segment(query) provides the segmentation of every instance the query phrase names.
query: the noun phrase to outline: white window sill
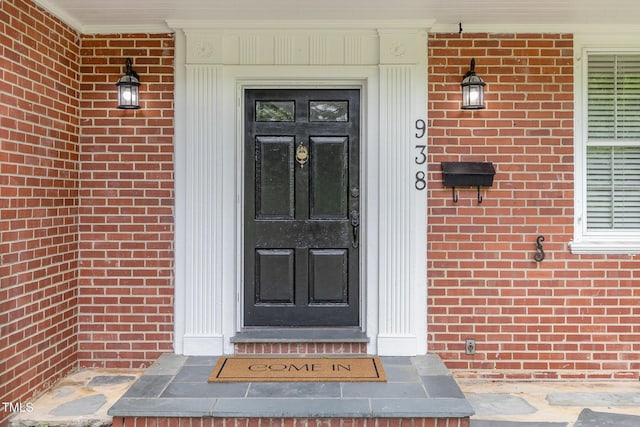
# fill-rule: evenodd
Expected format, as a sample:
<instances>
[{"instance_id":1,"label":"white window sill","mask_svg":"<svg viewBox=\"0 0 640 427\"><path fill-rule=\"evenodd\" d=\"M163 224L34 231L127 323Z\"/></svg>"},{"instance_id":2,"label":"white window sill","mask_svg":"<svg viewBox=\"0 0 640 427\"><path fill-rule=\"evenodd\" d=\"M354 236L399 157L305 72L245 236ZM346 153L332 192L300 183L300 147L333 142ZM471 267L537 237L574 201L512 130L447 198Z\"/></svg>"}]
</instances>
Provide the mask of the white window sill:
<instances>
[{"instance_id":1,"label":"white window sill","mask_svg":"<svg viewBox=\"0 0 640 427\"><path fill-rule=\"evenodd\" d=\"M597 240L586 239L582 240L575 240L569 243L571 253L576 254L614 254L633 255L640 254L640 236L637 241L633 241Z\"/></svg>"}]
</instances>

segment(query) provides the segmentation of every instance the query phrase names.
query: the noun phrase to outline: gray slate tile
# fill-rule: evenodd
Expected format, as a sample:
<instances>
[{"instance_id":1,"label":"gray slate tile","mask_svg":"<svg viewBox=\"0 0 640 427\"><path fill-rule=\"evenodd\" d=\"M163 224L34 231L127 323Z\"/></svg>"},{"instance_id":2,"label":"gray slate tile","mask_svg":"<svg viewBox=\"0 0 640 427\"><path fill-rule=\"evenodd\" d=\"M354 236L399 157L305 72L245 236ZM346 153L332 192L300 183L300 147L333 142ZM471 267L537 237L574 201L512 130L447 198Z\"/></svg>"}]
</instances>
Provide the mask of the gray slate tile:
<instances>
[{"instance_id":1,"label":"gray slate tile","mask_svg":"<svg viewBox=\"0 0 640 427\"><path fill-rule=\"evenodd\" d=\"M518 415L531 414L537 412L537 409L532 406L525 400L519 397L508 394L496 393L469 393L465 396L474 409L477 415L482 416L505 415Z\"/></svg>"},{"instance_id":2,"label":"gray slate tile","mask_svg":"<svg viewBox=\"0 0 640 427\"><path fill-rule=\"evenodd\" d=\"M146 370L143 375L175 375L181 368L184 364L187 359L186 356L165 353L160 356L153 365Z\"/></svg>"},{"instance_id":3,"label":"gray slate tile","mask_svg":"<svg viewBox=\"0 0 640 427\"><path fill-rule=\"evenodd\" d=\"M450 375L450 372L446 366L442 361L438 355L432 354L427 354L412 358L412 362L416 368L420 376L445 375Z\"/></svg>"},{"instance_id":4,"label":"gray slate tile","mask_svg":"<svg viewBox=\"0 0 640 427\"><path fill-rule=\"evenodd\" d=\"M212 371L216 364L219 358L218 356L189 356L183 365L200 365L209 366Z\"/></svg>"},{"instance_id":5,"label":"gray slate tile","mask_svg":"<svg viewBox=\"0 0 640 427\"><path fill-rule=\"evenodd\" d=\"M371 400L372 412L372 416L377 417L436 417L440 418L453 417L465 417L474 415L474 410L465 399L425 399L407 398L403 399L393 398Z\"/></svg>"},{"instance_id":6,"label":"gray slate tile","mask_svg":"<svg viewBox=\"0 0 640 427\"><path fill-rule=\"evenodd\" d=\"M636 427L640 426L640 416L601 412L596 412L589 409L584 409L580 414L574 426L575 427Z\"/></svg>"},{"instance_id":7,"label":"gray slate tile","mask_svg":"<svg viewBox=\"0 0 640 427\"><path fill-rule=\"evenodd\" d=\"M432 398L455 398L464 399L465 397L455 380L451 376L445 375L441 375L439 376L427 376L421 377L424 385L427 391L428 396Z\"/></svg>"},{"instance_id":8,"label":"gray slate tile","mask_svg":"<svg viewBox=\"0 0 640 427\"><path fill-rule=\"evenodd\" d=\"M407 365L400 365L384 366L384 370L387 377L387 382L419 382L419 377L417 371L411 364Z\"/></svg>"},{"instance_id":9,"label":"gray slate tile","mask_svg":"<svg viewBox=\"0 0 640 427\"><path fill-rule=\"evenodd\" d=\"M185 365L177 374L175 377L174 382L179 383L187 382L192 383L207 383L208 379L211 374L213 370L213 366L191 365Z\"/></svg>"},{"instance_id":10,"label":"gray slate tile","mask_svg":"<svg viewBox=\"0 0 640 427\"><path fill-rule=\"evenodd\" d=\"M404 398L427 398L425 391L421 384L417 383L342 383L342 396L346 398L352 397L363 398L383 398L387 397Z\"/></svg>"},{"instance_id":11,"label":"gray slate tile","mask_svg":"<svg viewBox=\"0 0 640 427\"><path fill-rule=\"evenodd\" d=\"M162 398L193 398L204 397L208 398L227 397L245 397L250 383L201 383L171 382L160 396Z\"/></svg>"},{"instance_id":12,"label":"gray slate tile","mask_svg":"<svg viewBox=\"0 0 640 427\"><path fill-rule=\"evenodd\" d=\"M570 406L593 407L620 406L640 406L640 393L629 392L617 393L595 392L571 392L569 393L552 393L547 396L547 400L551 406Z\"/></svg>"},{"instance_id":13,"label":"gray slate tile","mask_svg":"<svg viewBox=\"0 0 640 427\"><path fill-rule=\"evenodd\" d=\"M399 356L381 356L380 359L385 369L389 366L389 367L394 366L412 366L411 357Z\"/></svg>"},{"instance_id":14,"label":"gray slate tile","mask_svg":"<svg viewBox=\"0 0 640 427\"><path fill-rule=\"evenodd\" d=\"M206 398L172 399L121 398L115 405L111 407L107 413L111 416L133 416L184 417L196 417L211 416L216 399Z\"/></svg>"},{"instance_id":15,"label":"gray slate tile","mask_svg":"<svg viewBox=\"0 0 640 427\"><path fill-rule=\"evenodd\" d=\"M156 398L160 396L163 391L174 377L170 375L143 375L129 388L123 396L125 398Z\"/></svg>"},{"instance_id":16,"label":"gray slate tile","mask_svg":"<svg viewBox=\"0 0 640 427\"><path fill-rule=\"evenodd\" d=\"M263 383L252 383L246 396L250 398L265 397L263 398L276 397L280 398L285 397L301 398L303 397L314 398L321 398L325 397L338 398L341 396L341 392L340 383L334 382L315 382L293 383L274 383L267 382Z\"/></svg>"}]
</instances>

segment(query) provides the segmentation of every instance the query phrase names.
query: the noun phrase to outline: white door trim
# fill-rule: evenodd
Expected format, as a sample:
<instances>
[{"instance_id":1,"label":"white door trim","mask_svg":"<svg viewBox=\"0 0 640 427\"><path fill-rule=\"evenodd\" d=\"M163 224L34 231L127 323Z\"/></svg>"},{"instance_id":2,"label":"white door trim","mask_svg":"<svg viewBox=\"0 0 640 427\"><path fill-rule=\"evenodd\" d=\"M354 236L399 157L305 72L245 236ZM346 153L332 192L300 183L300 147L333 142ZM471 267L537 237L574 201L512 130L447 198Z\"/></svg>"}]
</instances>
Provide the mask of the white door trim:
<instances>
[{"instance_id":1,"label":"white door trim","mask_svg":"<svg viewBox=\"0 0 640 427\"><path fill-rule=\"evenodd\" d=\"M242 183L243 88L251 86L294 87L360 87L362 91L362 186L363 231L362 276L361 280L363 328L370 340L368 352L383 355L412 355L426 352L426 192L415 189L416 172L427 167L415 165L415 120L426 119L426 34L424 28L374 29L259 30L236 28L184 28L176 34L176 268L175 347L176 353L213 355L234 352L230 340L242 325Z\"/></svg>"},{"instance_id":2,"label":"white door trim","mask_svg":"<svg viewBox=\"0 0 640 427\"><path fill-rule=\"evenodd\" d=\"M236 215L238 224L236 241L239 248L237 260L236 298L235 323L229 324L224 337L230 338L243 327L243 264L244 174L244 90L256 88L267 89L314 89L318 88L337 89L359 89L361 94L360 164L361 172L360 180L362 224L360 255L360 325L369 338L368 351L375 353L376 343L377 319L377 280L368 280L376 271L368 260L371 253L376 253L376 216L370 217L369 212L376 212L377 193L377 182L371 171L376 169L367 165L378 165L377 138L368 136L376 133L367 117L378 115L377 70L371 67L352 67L348 72L338 67L332 68L322 67L318 69L305 68L304 79L299 79L300 71L299 67L282 66L272 67L267 71L253 67L240 66L226 68L227 86L235 86L235 98L237 105L235 109L236 167L236 191L239 196ZM233 352L233 345L225 338L225 352L229 353ZM225 123L231 123L232 117L225 117ZM231 312L224 318L233 316Z\"/></svg>"}]
</instances>

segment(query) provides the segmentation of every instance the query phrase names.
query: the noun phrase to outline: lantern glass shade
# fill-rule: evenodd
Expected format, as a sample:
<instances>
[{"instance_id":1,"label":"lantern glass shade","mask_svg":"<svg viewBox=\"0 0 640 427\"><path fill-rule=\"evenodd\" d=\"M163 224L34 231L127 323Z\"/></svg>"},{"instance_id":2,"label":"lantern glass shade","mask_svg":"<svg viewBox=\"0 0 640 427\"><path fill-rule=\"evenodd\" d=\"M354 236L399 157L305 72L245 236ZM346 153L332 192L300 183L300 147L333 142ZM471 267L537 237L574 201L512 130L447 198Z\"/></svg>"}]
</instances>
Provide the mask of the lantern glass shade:
<instances>
[{"instance_id":1,"label":"lantern glass shade","mask_svg":"<svg viewBox=\"0 0 640 427\"><path fill-rule=\"evenodd\" d=\"M139 109L139 90L140 82L132 75L125 75L120 78L116 84L118 91L118 109Z\"/></svg>"},{"instance_id":2,"label":"lantern glass shade","mask_svg":"<svg viewBox=\"0 0 640 427\"><path fill-rule=\"evenodd\" d=\"M139 109L139 89L140 83L138 74L132 69L132 63L131 59L126 59L126 74L119 79L116 84L118 92L118 109Z\"/></svg>"},{"instance_id":3,"label":"lantern glass shade","mask_svg":"<svg viewBox=\"0 0 640 427\"><path fill-rule=\"evenodd\" d=\"M465 76L461 84L462 92L462 109L485 109L484 100L484 88L486 84L480 77L475 74L475 60L472 60L470 71Z\"/></svg>"}]
</instances>

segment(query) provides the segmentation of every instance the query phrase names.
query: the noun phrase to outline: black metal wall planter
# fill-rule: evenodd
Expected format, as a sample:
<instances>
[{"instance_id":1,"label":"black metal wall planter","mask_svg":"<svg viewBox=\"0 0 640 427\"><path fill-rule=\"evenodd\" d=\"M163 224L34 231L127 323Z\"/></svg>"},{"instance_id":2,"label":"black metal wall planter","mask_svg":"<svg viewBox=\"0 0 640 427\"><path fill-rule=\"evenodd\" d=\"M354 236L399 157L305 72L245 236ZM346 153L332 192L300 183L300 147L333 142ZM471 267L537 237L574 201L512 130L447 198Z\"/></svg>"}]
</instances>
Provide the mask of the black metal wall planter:
<instances>
[{"instance_id":1,"label":"black metal wall planter","mask_svg":"<svg viewBox=\"0 0 640 427\"><path fill-rule=\"evenodd\" d=\"M495 169L492 162L442 162L443 180L443 186L452 187L453 202L457 204L458 197L455 191L455 187L477 187L477 191L478 203L482 203L482 197L479 190L481 186L492 187L495 173Z\"/></svg>"}]
</instances>

